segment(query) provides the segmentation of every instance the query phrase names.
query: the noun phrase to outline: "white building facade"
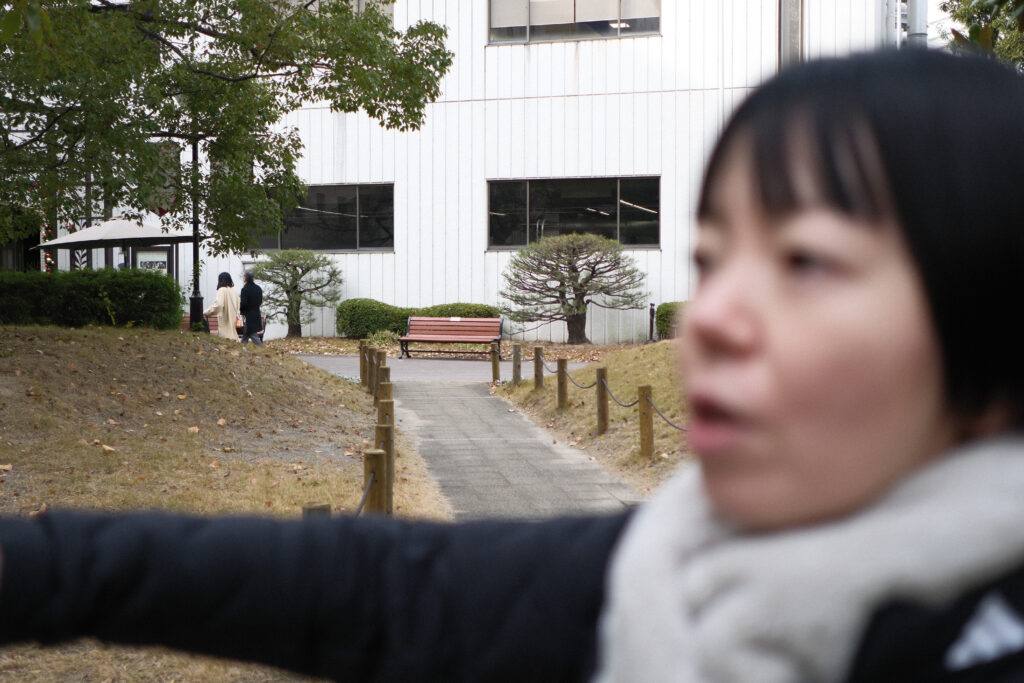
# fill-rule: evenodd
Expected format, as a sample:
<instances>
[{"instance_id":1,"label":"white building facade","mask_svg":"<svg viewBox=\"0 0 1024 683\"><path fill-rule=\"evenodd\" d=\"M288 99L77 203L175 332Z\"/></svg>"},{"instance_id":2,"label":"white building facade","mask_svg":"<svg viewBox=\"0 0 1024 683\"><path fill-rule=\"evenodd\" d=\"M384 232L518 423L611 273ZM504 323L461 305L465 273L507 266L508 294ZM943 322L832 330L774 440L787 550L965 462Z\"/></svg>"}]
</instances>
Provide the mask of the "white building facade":
<instances>
[{"instance_id":1,"label":"white building facade","mask_svg":"<svg viewBox=\"0 0 1024 683\"><path fill-rule=\"evenodd\" d=\"M517 248L541 235L586 229L619 239L646 275L650 303L687 300L694 284L689 262L696 196L705 156L729 112L751 89L789 60L841 54L898 42L899 0L432 0L396 0L393 18L398 29L425 19L448 26L448 46L455 56L438 101L428 106L425 125L417 132L386 131L364 114L334 114L325 106L309 105L282 122L298 129L306 148L297 170L310 187L309 197L281 238L263 246L304 247L330 253L344 273L343 298L367 297L403 307L455 302L499 303L503 271ZM614 311L591 307L587 332L594 343L634 342L648 339L648 310ZM250 257L204 257L201 292L208 302L214 298L218 271L238 276ZM322 309L303 335L334 336L333 310ZM528 339L565 340L565 324L553 323L524 334ZM180 247L178 271L190 273L191 252ZM268 327L268 338L284 336L281 323Z\"/></svg>"}]
</instances>

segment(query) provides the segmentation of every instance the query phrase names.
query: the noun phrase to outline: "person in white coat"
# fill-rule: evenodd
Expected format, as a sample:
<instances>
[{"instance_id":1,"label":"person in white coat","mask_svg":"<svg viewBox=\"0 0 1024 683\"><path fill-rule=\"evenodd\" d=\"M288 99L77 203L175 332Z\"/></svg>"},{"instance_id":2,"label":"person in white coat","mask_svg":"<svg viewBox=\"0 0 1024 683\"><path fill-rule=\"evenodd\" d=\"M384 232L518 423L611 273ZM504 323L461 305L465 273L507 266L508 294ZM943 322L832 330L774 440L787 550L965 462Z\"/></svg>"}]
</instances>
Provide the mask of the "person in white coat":
<instances>
[{"instance_id":1,"label":"person in white coat","mask_svg":"<svg viewBox=\"0 0 1024 683\"><path fill-rule=\"evenodd\" d=\"M229 273L223 272L218 275L218 287L215 302L203 312L205 316L216 316L218 324L217 336L237 341L238 337L236 322L239 316L240 306L240 298Z\"/></svg>"}]
</instances>

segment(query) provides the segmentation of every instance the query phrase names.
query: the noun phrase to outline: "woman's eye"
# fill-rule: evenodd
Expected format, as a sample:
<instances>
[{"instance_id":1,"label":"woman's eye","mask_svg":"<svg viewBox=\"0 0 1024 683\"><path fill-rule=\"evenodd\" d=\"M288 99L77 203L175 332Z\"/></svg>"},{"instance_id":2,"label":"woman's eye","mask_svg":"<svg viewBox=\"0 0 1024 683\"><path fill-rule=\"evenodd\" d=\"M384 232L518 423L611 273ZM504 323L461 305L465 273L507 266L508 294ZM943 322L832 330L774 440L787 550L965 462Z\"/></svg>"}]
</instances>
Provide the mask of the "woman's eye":
<instances>
[{"instance_id":1,"label":"woman's eye","mask_svg":"<svg viewBox=\"0 0 1024 683\"><path fill-rule=\"evenodd\" d=\"M819 273L830 269L830 262L824 257L809 251L796 249L790 251L785 254L785 264L788 270L800 275Z\"/></svg>"},{"instance_id":2,"label":"woman's eye","mask_svg":"<svg viewBox=\"0 0 1024 683\"><path fill-rule=\"evenodd\" d=\"M711 255L705 251L698 250L693 253L693 263L699 279L706 277L713 269L714 265L714 260Z\"/></svg>"}]
</instances>

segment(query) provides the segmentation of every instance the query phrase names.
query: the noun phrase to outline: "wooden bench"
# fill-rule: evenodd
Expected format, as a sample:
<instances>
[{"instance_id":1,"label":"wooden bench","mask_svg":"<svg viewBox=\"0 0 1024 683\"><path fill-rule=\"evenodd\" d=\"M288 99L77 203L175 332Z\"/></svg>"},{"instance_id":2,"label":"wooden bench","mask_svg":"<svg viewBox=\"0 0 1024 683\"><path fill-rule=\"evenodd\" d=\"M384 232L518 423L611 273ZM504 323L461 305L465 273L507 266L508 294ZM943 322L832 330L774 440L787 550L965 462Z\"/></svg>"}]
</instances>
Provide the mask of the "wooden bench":
<instances>
[{"instance_id":1,"label":"wooden bench","mask_svg":"<svg viewBox=\"0 0 1024 683\"><path fill-rule=\"evenodd\" d=\"M403 355L411 359L409 346L411 342L454 343L489 344L496 342L500 345L502 322L502 318L463 318L408 317L406 335L399 338L401 348L400 359ZM491 351L444 350L440 349L419 349L436 353L468 353L489 355Z\"/></svg>"},{"instance_id":2,"label":"wooden bench","mask_svg":"<svg viewBox=\"0 0 1024 683\"><path fill-rule=\"evenodd\" d=\"M216 335L219 329L219 324L217 316L205 316L210 328L210 333ZM188 331L191 329L190 318L190 313L184 313L184 319L180 326L182 330Z\"/></svg>"}]
</instances>

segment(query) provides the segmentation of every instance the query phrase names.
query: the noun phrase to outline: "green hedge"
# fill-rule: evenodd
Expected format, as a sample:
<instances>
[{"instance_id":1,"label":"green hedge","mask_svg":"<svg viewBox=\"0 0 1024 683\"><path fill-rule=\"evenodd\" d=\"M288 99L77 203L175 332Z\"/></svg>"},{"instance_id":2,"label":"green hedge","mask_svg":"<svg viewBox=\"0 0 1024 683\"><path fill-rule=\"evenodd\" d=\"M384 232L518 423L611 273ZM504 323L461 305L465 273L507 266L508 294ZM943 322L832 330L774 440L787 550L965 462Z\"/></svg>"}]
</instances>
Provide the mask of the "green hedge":
<instances>
[{"instance_id":1,"label":"green hedge","mask_svg":"<svg viewBox=\"0 0 1024 683\"><path fill-rule=\"evenodd\" d=\"M461 303L441 304L424 308L409 308L392 306L372 299L363 298L347 299L339 304L336 311L336 330L338 334L351 338L365 338L376 332L387 331L404 334L407 326L407 318L411 316L446 317L500 317L500 313L496 307L481 304Z\"/></svg>"},{"instance_id":2,"label":"green hedge","mask_svg":"<svg viewBox=\"0 0 1024 683\"><path fill-rule=\"evenodd\" d=\"M385 330L403 334L406 329L406 320L412 310L393 306L369 298L356 298L343 301L336 308L336 330L338 334L353 338L364 338L375 332Z\"/></svg>"},{"instance_id":3,"label":"green hedge","mask_svg":"<svg viewBox=\"0 0 1024 683\"><path fill-rule=\"evenodd\" d=\"M496 318L501 317L500 311L495 307L484 304L464 303L451 303L449 304L440 304L416 310L412 315L431 317L455 317L478 318Z\"/></svg>"},{"instance_id":4,"label":"green hedge","mask_svg":"<svg viewBox=\"0 0 1024 683\"><path fill-rule=\"evenodd\" d=\"M677 320L677 311L680 316L685 306L685 302L666 302L657 306L655 317L655 324L659 340L673 337L673 325L675 325Z\"/></svg>"},{"instance_id":5,"label":"green hedge","mask_svg":"<svg viewBox=\"0 0 1024 683\"><path fill-rule=\"evenodd\" d=\"M0 324L50 324L73 327L79 327L90 324L122 326L140 326L166 329L178 326L183 319L180 288L172 278L151 271L102 269L65 272L60 271L47 274L39 272L0 272Z\"/></svg>"}]
</instances>

